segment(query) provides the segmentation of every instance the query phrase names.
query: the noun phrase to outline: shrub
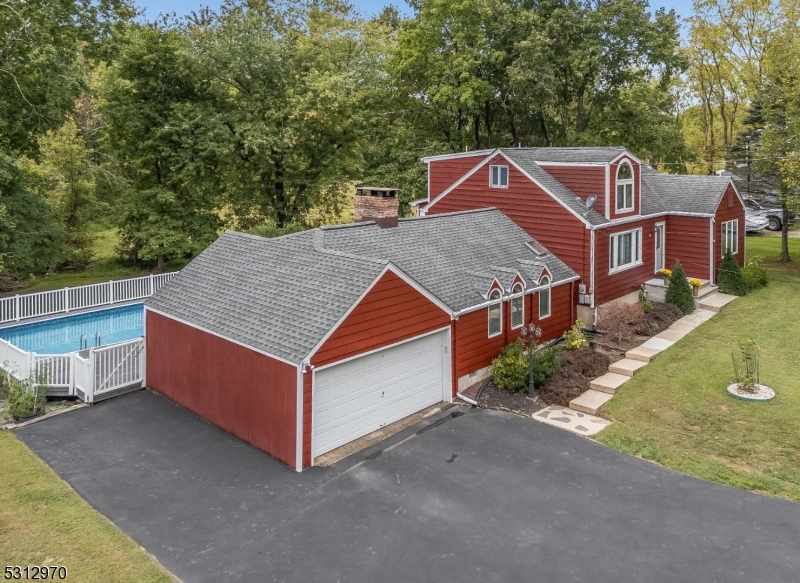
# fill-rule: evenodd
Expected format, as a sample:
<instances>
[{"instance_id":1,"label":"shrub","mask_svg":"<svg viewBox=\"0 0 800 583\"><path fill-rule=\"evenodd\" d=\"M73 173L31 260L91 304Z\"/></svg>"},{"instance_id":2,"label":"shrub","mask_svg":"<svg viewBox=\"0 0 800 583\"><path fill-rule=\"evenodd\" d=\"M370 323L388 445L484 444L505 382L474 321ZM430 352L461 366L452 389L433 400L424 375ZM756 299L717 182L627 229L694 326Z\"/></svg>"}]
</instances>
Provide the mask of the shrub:
<instances>
[{"instance_id":1,"label":"shrub","mask_svg":"<svg viewBox=\"0 0 800 583\"><path fill-rule=\"evenodd\" d=\"M759 382L759 354L758 347L755 341L751 339L747 339L738 343L733 346L732 356L738 387L741 391L752 393L756 392Z\"/></svg>"},{"instance_id":2,"label":"shrub","mask_svg":"<svg viewBox=\"0 0 800 583\"><path fill-rule=\"evenodd\" d=\"M648 314L653 311L654 307L652 302L649 300L645 300L642 304L643 313Z\"/></svg>"},{"instance_id":3,"label":"shrub","mask_svg":"<svg viewBox=\"0 0 800 583\"><path fill-rule=\"evenodd\" d=\"M523 340L518 338L515 342L505 347L500 355L492 361L491 368L491 372L494 383L498 388L508 390L514 392L524 390L528 383L528 360Z\"/></svg>"},{"instance_id":4,"label":"shrub","mask_svg":"<svg viewBox=\"0 0 800 583\"><path fill-rule=\"evenodd\" d=\"M695 308L691 287L686 278L685 272L680 264L676 264L673 268L665 298L666 302L677 306L684 315L692 313Z\"/></svg>"},{"instance_id":5,"label":"shrub","mask_svg":"<svg viewBox=\"0 0 800 583\"><path fill-rule=\"evenodd\" d=\"M565 345L568 350L573 350L588 347L589 343L585 335L581 329L585 327L584 323L579 317L573 326L566 332L562 335L565 341Z\"/></svg>"},{"instance_id":6,"label":"shrub","mask_svg":"<svg viewBox=\"0 0 800 583\"><path fill-rule=\"evenodd\" d=\"M46 377L43 373L20 381L8 376L6 384L5 396L6 400L6 411L13 417L17 417L30 415L42 408L46 401L47 386L46 381Z\"/></svg>"},{"instance_id":7,"label":"shrub","mask_svg":"<svg viewBox=\"0 0 800 583\"><path fill-rule=\"evenodd\" d=\"M556 373L559 369L558 350L554 347L549 347L534 353L533 372L534 382L536 386L540 385Z\"/></svg>"},{"instance_id":8,"label":"shrub","mask_svg":"<svg viewBox=\"0 0 800 583\"><path fill-rule=\"evenodd\" d=\"M764 269L756 265L748 265L742 269L742 274L744 278L748 291L750 291L766 286L768 278L767 273Z\"/></svg>"},{"instance_id":9,"label":"shrub","mask_svg":"<svg viewBox=\"0 0 800 583\"><path fill-rule=\"evenodd\" d=\"M726 251L724 258L719 268L718 277L718 281L719 291L725 293L738 296L742 296L746 294L748 290L744 276L740 267L730 251Z\"/></svg>"},{"instance_id":10,"label":"shrub","mask_svg":"<svg viewBox=\"0 0 800 583\"><path fill-rule=\"evenodd\" d=\"M630 304L619 302L612 302L602 306L599 312L598 328L602 331L615 338L618 343L622 342L646 331L646 321L643 307L640 303Z\"/></svg>"}]
</instances>

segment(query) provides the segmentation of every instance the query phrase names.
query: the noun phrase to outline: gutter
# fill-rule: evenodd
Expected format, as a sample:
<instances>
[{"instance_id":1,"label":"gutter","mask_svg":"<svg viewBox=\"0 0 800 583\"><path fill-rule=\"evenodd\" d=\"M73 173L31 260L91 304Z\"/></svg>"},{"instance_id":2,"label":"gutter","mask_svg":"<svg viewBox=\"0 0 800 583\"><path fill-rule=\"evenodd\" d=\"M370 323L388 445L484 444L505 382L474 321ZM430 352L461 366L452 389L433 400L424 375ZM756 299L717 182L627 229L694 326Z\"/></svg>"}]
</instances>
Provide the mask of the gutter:
<instances>
[{"instance_id":1,"label":"gutter","mask_svg":"<svg viewBox=\"0 0 800 583\"><path fill-rule=\"evenodd\" d=\"M518 297L526 295L531 295L541 290L560 286L564 284L579 280L580 276L576 275L576 276L555 282L548 285L540 286L533 288L527 289L521 294L509 294L501 297L500 302L506 302L515 297ZM462 315L475 311L493 304L496 304L498 300L490 300L464 309L453 312L453 317L457 318Z\"/></svg>"}]
</instances>

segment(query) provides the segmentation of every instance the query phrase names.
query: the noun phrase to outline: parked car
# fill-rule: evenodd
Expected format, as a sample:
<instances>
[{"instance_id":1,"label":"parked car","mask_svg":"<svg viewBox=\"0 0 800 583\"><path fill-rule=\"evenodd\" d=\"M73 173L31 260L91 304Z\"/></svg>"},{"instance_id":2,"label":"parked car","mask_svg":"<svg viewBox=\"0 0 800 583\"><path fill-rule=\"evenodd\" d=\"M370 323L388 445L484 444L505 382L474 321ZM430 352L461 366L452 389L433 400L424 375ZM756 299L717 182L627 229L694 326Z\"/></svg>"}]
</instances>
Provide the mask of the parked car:
<instances>
[{"instance_id":1,"label":"parked car","mask_svg":"<svg viewBox=\"0 0 800 583\"><path fill-rule=\"evenodd\" d=\"M747 218L751 216L765 218L768 222L767 229L774 231L779 231L782 227L782 208L772 208L766 207L757 201L751 198L744 198L746 209ZM789 213L789 225L794 224L794 213Z\"/></svg>"},{"instance_id":2,"label":"parked car","mask_svg":"<svg viewBox=\"0 0 800 583\"><path fill-rule=\"evenodd\" d=\"M769 227L770 223L768 219L752 213L749 209L746 209L745 218L745 233L757 233Z\"/></svg>"}]
</instances>

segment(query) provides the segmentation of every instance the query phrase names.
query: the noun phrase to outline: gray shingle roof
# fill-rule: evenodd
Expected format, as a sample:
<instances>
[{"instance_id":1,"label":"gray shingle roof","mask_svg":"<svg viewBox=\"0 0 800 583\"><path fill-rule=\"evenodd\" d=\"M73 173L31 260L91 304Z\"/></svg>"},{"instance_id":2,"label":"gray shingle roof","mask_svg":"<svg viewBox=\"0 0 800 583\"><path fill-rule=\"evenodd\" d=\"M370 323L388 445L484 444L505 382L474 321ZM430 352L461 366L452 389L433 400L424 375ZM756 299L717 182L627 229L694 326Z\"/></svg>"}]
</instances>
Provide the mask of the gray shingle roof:
<instances>
[{"instance_id":1,"label":"gray shingle roof","mask_svg":"<svg viewBox=\"0 0 800 583\"><path fill-rule=\"evenodd\" d=\"M533 161L544 163L548 162L561 163L605 164L610 162L626 151L624 147L607 146L599 147L549 147L527 148L503 148L502 152L506 154L510 152L527 152Z\"/></svg>"},{"instance_id":2,"label":"gray shingle roof","mask_svg":"<svg viewBox=\"0 0 800 583\"><path fill-rule=\"evenodd\" d=\"M271 239L227 231L146 302L147 306L251 347L299 364L377 277L389 261L455 312L483 303L485 289L479 289L477 273L511 284L511 271L519 270L530 286L534 285L546 264L555 282L578 276L553 254L537 256L525 244L531 238L496 208L401 220L396 228L382 229L372 222L322 228Z\"/></svg>"},{"instance_id":3,"label":"gray shingle roof","mask_svg":"<svg viewBox=\"0 0 800 583\"><path fill-rule=\"evenodd\" d=\"M600 225L610 222L594 209L587 209L583 200L537 164L537 155L542 150L568 150L572 153L587 150L591 151L600 150L612 150L612 148L522 148L516 149L511 148L501 150L506 156L543 185L549 191L572 210L581 216L592 225ZM613 149L618 156L620 151Z\"/></svg>"},{"instance_id":4,"label":"gray shingle roof","mask_svg":"<svg viewBox=\"0 0 800 583\"><path fill-rule=\"evenodd\" d=\"M730 182L730 177L686 175L663 174L643 165L642 180L642 214L653 214L661 212L681 212L713 215Z\"/></svg>"}]
</instances>

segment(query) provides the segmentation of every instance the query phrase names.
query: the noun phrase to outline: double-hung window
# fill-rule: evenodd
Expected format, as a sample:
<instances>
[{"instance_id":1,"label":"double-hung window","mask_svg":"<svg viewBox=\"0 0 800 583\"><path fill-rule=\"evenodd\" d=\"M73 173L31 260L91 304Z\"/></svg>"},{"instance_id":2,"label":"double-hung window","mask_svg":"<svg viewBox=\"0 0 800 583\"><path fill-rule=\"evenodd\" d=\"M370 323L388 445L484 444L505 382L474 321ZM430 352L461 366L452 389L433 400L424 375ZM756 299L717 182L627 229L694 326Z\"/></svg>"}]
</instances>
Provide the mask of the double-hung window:
<instances>
[{"instance_id":1,"label":"double-hung window","mask_svg":"<svg viewBox=\"0 0 800 583\"><path fill-rule=\"evenodd\" d=\"M502 304L500 291L495 289L490 294L489 298L493 303L490 304L488 308L488 333L489 337L496 336L502 332Z\"/></svg>"},{"instance_id":2,"label":"double-hung window","mask_svg":"<svg viewBox=\"0 0 800 583\"><path fill-rule=\"evenodd\" d=\"M539 291L539 319L543 319L550 316L551 310L551 294L550 281L549 277L546 276L541 279L540 285L547 286Z\"/></svg>"},{"instance_id":3,"label":"double-hung window","mask_svg":"<svg viewBox=\"0 0 800 583\"><path fill-rule=\"evenodd\" d=\"M524 290L522 284L518 283L512 288L512 293L516 296L511 299L511 328L514 329L521 327L524 321L524 297L523 292ZM517 297L516 294L520 294Z\"/></svg>"},{"instance_id":4,"label":"double-hung window","mask_svg":"<svg viewBox=\"0 0 800 583\"><path fill-rule=\"evenodd\" d=\"M508 166L492 165L490 167L490 187L497 188L508 188Z\"/></svg>"},{"instance_id":5,"label":"double-hung window","mask_svg":"<svg viewBox=\"0 0 800 583\"><path fill-rule=\"evenodd\" d=\"M633 230L614 234L610 236L609 251L609 266L610 272L620 271L634 266L642 264L641 253L642 229L638 228Z\"/></svg>"},{"instance_id":6,"label":"double-hung window","mask_svg":"<svg viewBox=\"0 0 800 583\"><path fill-rule=\"evenodd\" d=\"M629 162L623 162L618 166L616 185L616 202L615 207L617 212L626 212L634 210L634 203L633 188L634 182L632 168Z\"/></svg>"},{"instance_id":7,"label":"double-hung window","mask_svg":"<svg viewBox=\"0 0 800 583\"><path fill-rule=\"evenodd\" d=\"M722 254L723 258L728 249L734 255L738 253L738 219L728 221L721 223L722 235Z\"/></svg>"}]
</instances>

